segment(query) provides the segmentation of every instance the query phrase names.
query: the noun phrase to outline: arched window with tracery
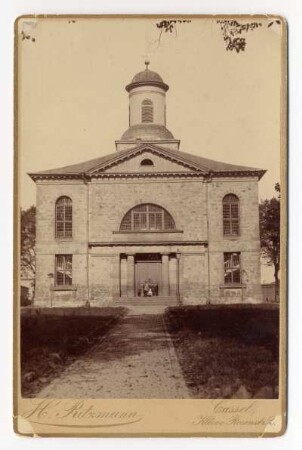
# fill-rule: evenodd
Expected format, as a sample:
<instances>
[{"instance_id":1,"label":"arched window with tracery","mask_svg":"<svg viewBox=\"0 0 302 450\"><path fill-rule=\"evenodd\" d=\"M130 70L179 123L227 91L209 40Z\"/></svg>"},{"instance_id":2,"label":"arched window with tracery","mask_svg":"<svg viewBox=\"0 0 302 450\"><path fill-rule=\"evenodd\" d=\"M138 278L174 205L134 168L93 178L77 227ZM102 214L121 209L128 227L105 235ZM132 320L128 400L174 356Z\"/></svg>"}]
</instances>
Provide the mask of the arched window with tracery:
<instances>
[{"instance_id":1,"label":"arched window with tracery","mask_svg":"<svg viewBox=\"0 0 302 450\"><path fill-rule=\"evenodd\" d=\"M239 201L238 197L234 194L227 194L223 199L223 232L224 236L239 236Z\"/></svg>"},{"instance_id":2,"label":"arched window with tracery","mask_svg":"<svg viewBox=\"0 0 302 450\"><path fill-rule=\"evenodd\" d=\"M142 123L152 123L153 121L153 102L149 99L145 99L142 103Z\"/></svg>"},{"instance_id":3,"label":"arched window with tracery","mask_svg":"<svg viewBox=\"0 0 302 450\"><path fill-rule=\"evenodd\" d=\"M120 231L167 231L175 229L175 223L171 215L163 208L159 206L152 204L142 204L135 207L128 211L121 222Z\"/></svg>"},{"instance_id":4,"label":"arched window with tracery","mask_svg":"<svg viewBox=\"0 0 302 450\"><path fill-rule=\"evenodd\" d=\"M72 238L72 201L68 196L63 196L58 198L56 202L55 211L55 230L56 238Z\"/></svg>"}]
</instances>

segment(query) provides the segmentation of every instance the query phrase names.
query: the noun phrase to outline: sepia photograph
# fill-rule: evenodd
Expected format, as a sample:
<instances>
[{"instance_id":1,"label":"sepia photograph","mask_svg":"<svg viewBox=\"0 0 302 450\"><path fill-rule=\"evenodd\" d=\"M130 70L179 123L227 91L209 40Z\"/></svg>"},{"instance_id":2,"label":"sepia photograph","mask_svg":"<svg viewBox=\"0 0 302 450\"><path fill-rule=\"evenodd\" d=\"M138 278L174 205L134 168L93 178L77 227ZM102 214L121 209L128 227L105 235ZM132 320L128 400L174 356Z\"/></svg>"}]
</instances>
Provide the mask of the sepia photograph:
<instances>
[{"instance_id":1,"label":"sepia photograph","mask_svg":"<svg viewBox=\"0 0 302 450\"><path fill-rule=\"evenodd\" d=\"M223 433L278 434L284 427L285 399L286 227L286 26L282 18L275 16L91 16L23 16L16 21L16 193L19 244L15 264L17 346L15 350L15 403L22 421L16 426L24 434L31 434L34 425L45 427L50 435L58 426L68 434L72 427L108 434L113 426L117 433L170 433L207 434ZM168 400L179 400L177 412L166 425L163 416L174 407ZM151 420L145 411L154 406L162 411ZM105 400L119 400L119 407Z\"/></svg>"}]
</instances>

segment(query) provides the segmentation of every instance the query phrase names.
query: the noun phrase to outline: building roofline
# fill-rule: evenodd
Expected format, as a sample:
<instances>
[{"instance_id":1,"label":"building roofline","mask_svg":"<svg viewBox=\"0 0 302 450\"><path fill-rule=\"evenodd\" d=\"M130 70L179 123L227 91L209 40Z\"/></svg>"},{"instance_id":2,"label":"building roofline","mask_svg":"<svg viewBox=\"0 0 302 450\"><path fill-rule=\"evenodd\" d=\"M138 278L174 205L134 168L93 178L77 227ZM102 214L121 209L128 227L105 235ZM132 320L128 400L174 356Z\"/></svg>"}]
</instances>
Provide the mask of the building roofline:
<instances>
[{"instance_id":1,"label":"building roofline","mask_svg":"<svg viewBox=\"0 0 302 450\"><path fill-rule=\"evenodd\" d=\"M266 172L266 170L256 168L234 165L201 157L197 155L189 154L176 150L169 149L153 143L142 142L136 146L98 158L80 163L55 169L28 174L33 180L50 178L69 179L73 178L86 180L92 177L100 176L105 173L105 170L128 159L144 152L151 152L191 169L200 175L209 176L225 177L236 176L257 176L259 181ZM142 174L139 172L134 172L128 175L137 175ZM157 172L151 172L155 175Z\"/></svg>"}]
</instances>

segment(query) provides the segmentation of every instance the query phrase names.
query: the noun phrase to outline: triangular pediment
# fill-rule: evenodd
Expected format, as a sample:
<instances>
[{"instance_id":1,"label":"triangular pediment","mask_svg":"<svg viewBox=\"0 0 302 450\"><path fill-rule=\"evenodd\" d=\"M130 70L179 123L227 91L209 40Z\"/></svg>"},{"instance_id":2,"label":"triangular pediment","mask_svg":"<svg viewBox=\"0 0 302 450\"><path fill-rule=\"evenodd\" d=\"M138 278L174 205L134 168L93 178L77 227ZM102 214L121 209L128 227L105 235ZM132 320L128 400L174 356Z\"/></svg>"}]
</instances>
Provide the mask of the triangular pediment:
<instances>
[{"instance_id":1,"label":"triangular pediment","mask_svg":"<svg viewBox=\"0 0 302 450\"><path fill-rule=\"evenodd\" d=\"M174 150L173 153L167 149L155 146L156 145L141 145L125 152L117 153L116 157L109 161L107 161L89 171L89 175L94 176L103 173L119 173L123 174L132 173L144 173L148 172L153 173L186 173L190 172L207 173L207 170L204 171L194 163L187 161L183 158L179 157Z\"/></svg>"},{"instance_id":2,"label":"triangular pediment","mask_svg":"<svg viewBox=\"0 0 302 450\"><path fill-rule=\"evenodd\" d=\"M195 176L241 177L252 176L260 179L266 171L261 169L235 165L210 159L151 143L141 143L135 147L110 154L91 160L76 164L40 172L30 173L29 176L35 181L41 179L51 178L55 179L60 178L68 179L73 178L88 179L97 177L125 176L144 176L149 175L159 176L167 174L169 176ZM148 165L141 163L148 158L152 163Z\"/></svg>"}]
</instances>

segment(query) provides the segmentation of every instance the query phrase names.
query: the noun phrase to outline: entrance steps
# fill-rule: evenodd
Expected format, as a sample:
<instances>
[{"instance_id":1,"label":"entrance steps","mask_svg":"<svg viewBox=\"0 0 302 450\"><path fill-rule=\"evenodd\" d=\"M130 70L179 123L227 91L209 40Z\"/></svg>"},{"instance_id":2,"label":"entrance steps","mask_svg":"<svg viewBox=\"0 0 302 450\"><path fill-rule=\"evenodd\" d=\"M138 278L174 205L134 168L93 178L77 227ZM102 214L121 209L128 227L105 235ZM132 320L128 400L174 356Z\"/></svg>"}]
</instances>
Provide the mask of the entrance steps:
<instances>
[{"instance_id":1,"label":"entrance steps","mask_svg":"<svg viewBox=\"0 0 302 450\"><path fill-rule=\"evenodd\" d=\"M174 306L178 305L177 298L173 296L166 297L160 296L155 296L153 297L127 297L118 299L115 303L116 306L125 306L123 307L132 306L138 306L136 307L145 306L162 306L166 307L170 306Z\"/></svg>"}]
</instances>

